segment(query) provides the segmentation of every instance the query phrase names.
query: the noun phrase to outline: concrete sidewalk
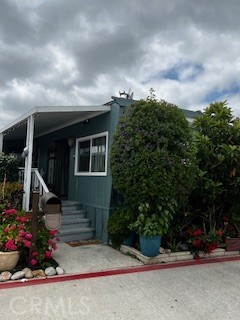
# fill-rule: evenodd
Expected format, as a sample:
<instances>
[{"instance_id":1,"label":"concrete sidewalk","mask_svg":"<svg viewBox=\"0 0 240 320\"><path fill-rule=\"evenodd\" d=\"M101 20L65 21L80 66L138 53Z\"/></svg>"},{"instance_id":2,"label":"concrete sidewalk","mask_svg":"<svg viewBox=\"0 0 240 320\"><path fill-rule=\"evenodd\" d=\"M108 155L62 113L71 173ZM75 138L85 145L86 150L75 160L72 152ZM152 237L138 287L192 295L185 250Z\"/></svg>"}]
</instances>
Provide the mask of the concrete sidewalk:
<instances>
[{"instance_id":1,"label":"concrete sidewalk","mask_svg":"<svg viewBox=\"0 0 240 320\"><path fill-rule=\"evenodd\" d=\"M59 243L59 248L54 252L53 257L58 263L60 267L61 267L65 270L66 274L70 274L92 272L97 271L118 269L134 267L143 265L143 263L136 259L132 257L128 256L113 248L107 245L101 244L93 244L77 246L72 247L72 246L66 243Z\"/></svg>"},{"instance_id":2,"label":"concrete sidewalk","mask_svg":"<svg viewBox=\"0 0 240 320\"><path fill-rule=\"evenodd\" d=\"M227 320L238 320L240 312L240 261L200 265L151 271L92 278L47 284L7 289L0 290L0 300L1 320L18 319L28 320L37 319L60 320L64 319L113 320L197 320L212 320L216 319Z\"/></svg>"}]
</instances>

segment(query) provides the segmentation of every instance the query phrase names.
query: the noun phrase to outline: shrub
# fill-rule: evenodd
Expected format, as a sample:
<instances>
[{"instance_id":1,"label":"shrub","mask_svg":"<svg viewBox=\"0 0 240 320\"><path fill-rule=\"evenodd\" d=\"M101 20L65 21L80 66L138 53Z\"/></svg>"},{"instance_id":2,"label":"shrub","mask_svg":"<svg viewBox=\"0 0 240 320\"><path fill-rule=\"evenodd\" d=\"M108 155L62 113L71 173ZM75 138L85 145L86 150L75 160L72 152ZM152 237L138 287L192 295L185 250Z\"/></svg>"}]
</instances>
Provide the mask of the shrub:
<instances>
[{"instance_id":1,"label":"shrub","mask_svg":"<svg viewBox=\"0 0 240 320\"><path fill-rule=\"evenodd\" d=\"M196 138L195 140L199 170L198 181L196 188L192 194L192 200L191 205L202 218L207 230L210 231L215 228L222 227L223 220L223 216L227 214L231 207L236 205L240 196L240 120L234 118L230 109L226 102L215 102L205 109L203 115L195 120L194 125L196 132Z\"/></svg>"},{"instance_id":2,"label":"shrub","mask_svg":"<svg viewBox=\"0 0 240 320\"><path fill-rule=\"evenodd\" d=\"M4 181L4 178L6 174L7 181L18 181L18 172L19 160L13 155L7 155L3 153L1 153L0 156L0 181Z\"/></svg>"},{"instance_id":3,"label":"shrub","mask_svg":"<svg viewBox=\"0 0 240 320\"><path fill-rule=\"evenodd\" d=\"M138 208L141 203L149 203L152 213L158 212L159 204L162 210L172 212L176 209L176 204L180 207L186 203L194 181L194 152L191 145L192 139L192 132L183 113L178 107L163 100L157 102L153 95L145 100L141 100L126 108L114 133L110 156L110 161L114 187L124 198L125 203L130 206L137 212Z\"/></svg>"},{"instance_id":4,"label":"shrub","mask_svg":"<svg viewBox=\"0 0 240 320\"><path fill-rule=\"evenodd\" d=\"M109 218L108 221L107 227L109 235L109 236L114 247L119 247L125 238L130 234L129 225L134 222L134 218L132 212L129 210L123 207L118 207Z\"/></svg>"}]
</instances>

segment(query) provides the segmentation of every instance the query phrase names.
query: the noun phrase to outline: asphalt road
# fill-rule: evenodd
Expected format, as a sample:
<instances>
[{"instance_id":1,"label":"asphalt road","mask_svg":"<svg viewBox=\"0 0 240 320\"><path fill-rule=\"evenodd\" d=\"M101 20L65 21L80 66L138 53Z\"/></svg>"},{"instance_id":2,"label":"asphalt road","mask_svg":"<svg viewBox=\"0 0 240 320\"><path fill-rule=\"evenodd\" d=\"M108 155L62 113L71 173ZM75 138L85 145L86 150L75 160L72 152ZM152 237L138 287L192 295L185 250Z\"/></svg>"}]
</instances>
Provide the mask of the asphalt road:
<instances>
[{"instance_id":1,"label":"asphalt road","mask_svg":"<svg viewBox=\"0 0 240 320\"><path fill-rule=\"evenodd\" d=\"M240 261L227 262L201 265L135 273L77 280L0 290L0 320L16 319L20 320L37 319L96 319L100 320L117 319L132 319L147 320L164 319L188 320L200 319L209 320L214 319L225 320L229 319L240 320Z\"/></svg>"}]
</instances>

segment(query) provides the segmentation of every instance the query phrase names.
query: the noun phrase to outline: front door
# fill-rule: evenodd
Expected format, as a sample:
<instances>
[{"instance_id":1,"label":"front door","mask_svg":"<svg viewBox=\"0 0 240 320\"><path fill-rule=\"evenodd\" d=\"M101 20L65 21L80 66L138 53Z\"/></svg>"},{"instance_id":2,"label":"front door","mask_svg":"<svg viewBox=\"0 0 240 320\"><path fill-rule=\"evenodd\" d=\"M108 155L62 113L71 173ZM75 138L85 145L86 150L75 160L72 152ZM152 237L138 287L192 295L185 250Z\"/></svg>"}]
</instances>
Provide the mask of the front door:
<instances>
[{"instance_id":1,"label":"front door","mask_svg":"<svg viewBox=\"0 0 240 320\"><path fill-rule=\"evenodd\" d=\"M57 195L62 198L67 198L68 194L68 181L69 169L68 171L69 165L69 148L67 139L61 139L63 140L58 140L49 146L48 153L48 161L47 180L48 186L50 191L55 193Z\"/></svg>"}]
</instances>

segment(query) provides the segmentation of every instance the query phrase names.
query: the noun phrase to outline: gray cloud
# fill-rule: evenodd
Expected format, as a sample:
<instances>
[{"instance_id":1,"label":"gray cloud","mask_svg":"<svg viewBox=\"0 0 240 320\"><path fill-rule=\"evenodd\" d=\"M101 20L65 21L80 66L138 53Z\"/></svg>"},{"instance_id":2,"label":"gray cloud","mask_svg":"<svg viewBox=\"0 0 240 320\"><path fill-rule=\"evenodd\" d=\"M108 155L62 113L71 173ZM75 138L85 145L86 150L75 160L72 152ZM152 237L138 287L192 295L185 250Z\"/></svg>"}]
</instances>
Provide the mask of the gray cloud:
<instances>
[{"instance_id":1,"label":"gray cloud","mask_svg":"<svg viewBox=\"0 0 240 320\"><path fill-rule=\"evenodd\" d=\"M240 4L238 0L214 0L210 1L176 0L167 1L155 0L120 0L85 1L81 0L4 0L0 5L0 127L35 105L99 104L110 100L111 95L118 94L118 90L127 90L131 87L137 99L146 97L150 86L154 88L159 99L163 98L186 108L193 109L201 109L214 99L228 98L230 106L238 115L238 107L240 82L239 78L240 64L240 39L239 35L240 23Z\"/></svg>"}]
</instances>

